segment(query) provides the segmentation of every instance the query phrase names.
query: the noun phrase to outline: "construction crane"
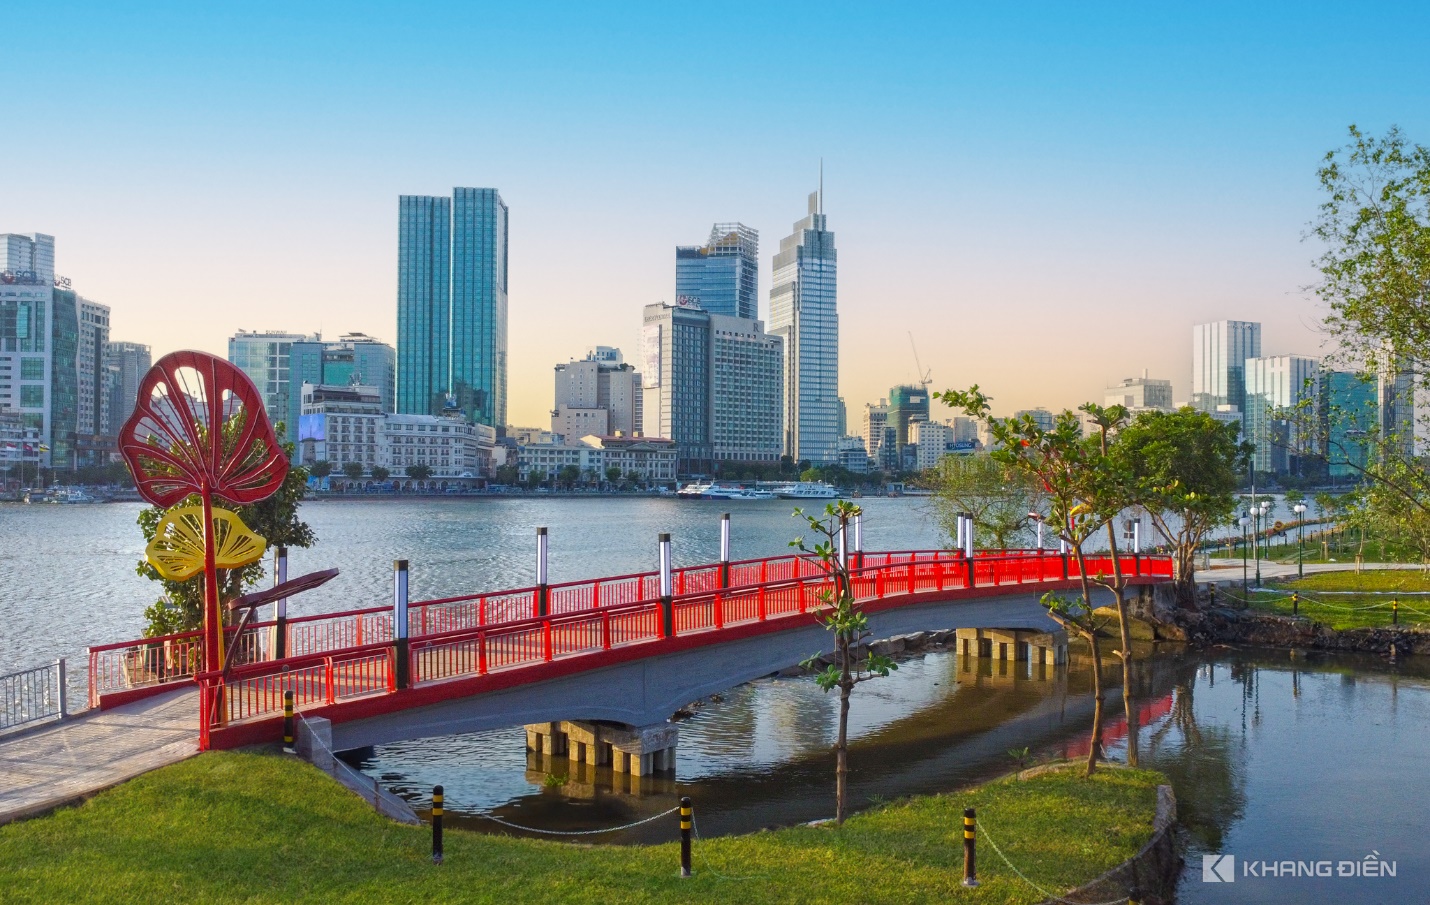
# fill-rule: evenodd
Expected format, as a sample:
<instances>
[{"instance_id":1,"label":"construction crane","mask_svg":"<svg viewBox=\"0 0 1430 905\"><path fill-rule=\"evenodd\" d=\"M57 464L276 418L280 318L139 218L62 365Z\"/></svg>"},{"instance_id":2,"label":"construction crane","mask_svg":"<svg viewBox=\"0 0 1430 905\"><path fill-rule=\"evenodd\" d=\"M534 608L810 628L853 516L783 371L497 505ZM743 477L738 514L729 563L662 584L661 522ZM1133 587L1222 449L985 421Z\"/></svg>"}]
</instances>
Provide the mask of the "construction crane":
<instances>
[{"instance_id":1,"label":"construction crane","mask_svg":"<svg viewBox=\"0 0 1430 905\"><path fill-rule=\"evenodd\" d=\"M922 367L918 355L914 338L911 331L908 333L916 364L916 370L918 378L916 382L926 390L931 385L931 370L925 372Z\"/></svg>"}]
</instances>

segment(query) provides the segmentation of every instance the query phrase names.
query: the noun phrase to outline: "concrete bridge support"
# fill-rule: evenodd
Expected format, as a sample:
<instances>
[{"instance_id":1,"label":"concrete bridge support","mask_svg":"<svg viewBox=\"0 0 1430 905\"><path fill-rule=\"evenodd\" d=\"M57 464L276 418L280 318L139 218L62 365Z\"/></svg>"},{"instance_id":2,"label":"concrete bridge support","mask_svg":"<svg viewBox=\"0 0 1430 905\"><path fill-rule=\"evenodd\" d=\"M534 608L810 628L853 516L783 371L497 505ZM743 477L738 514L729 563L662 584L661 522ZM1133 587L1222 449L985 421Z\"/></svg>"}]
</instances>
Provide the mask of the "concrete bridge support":
<instances>
[{"instance_id":1,"label":"concrete bridge support","mask_svg":"<svg viewBox=\"0 0 1430 905\"><path fill-rule=\"evenodd\" d=\"M573 762L594 766L609 765L614 773L626 773L636 776L645 776L675 769L679 728L669 722L636 728L614 723L575 721L554 721L526 725L527 749L548 757L564 754Z\"/></svg>"},{"instance_id":2,"label":"concrete bridge support","mask_svg":"<svg viewBox=\"0 0 1430 905\"><path fill-rule=\"evenodd\" d=\"M982 628L961 628L956 631L957 650L961 657L1016 661L1028 661L1050 665L1058 665L1068 662L1068 634L1061 629L1050 631L1035 631L1024 629Z\"/></svg>"}]
</instances>

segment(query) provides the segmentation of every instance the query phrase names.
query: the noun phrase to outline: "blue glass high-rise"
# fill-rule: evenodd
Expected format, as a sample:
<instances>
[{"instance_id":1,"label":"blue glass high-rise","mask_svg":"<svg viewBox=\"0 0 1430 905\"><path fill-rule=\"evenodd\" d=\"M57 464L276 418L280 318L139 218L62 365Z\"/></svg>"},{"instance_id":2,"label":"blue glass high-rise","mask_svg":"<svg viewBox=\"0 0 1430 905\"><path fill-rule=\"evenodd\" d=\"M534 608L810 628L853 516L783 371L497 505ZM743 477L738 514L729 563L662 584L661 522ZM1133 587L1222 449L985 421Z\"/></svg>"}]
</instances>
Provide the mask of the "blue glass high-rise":
<instances>
[{"instance_id":1,"label":"blue glass high-rise","mask_svg":"<svg viewBox=\"0 0 1430 905\"><path fill-rule=\"evenodd\" d=\"M750 319L757 319L758 291L758 231L739 223L713 225L708 243L703 246L678 246L676 250L676 297L697 303L704 310L713 314Z\"/></svg>"},{"instance_id":2,"label":"blue glass high-rise","mask_svg":"<svg viewBox=\"0 0 1430 905\"><path fill-rule=\"evenodd\" d=\"M451 198L428 196L400 196L399 211L397 412L405 414L441 414L456 407L471 421L490 425L500 432L505 429L507 397L507 269L508 209L495 188L458 188Z\"/></svg>"}]
</instances>

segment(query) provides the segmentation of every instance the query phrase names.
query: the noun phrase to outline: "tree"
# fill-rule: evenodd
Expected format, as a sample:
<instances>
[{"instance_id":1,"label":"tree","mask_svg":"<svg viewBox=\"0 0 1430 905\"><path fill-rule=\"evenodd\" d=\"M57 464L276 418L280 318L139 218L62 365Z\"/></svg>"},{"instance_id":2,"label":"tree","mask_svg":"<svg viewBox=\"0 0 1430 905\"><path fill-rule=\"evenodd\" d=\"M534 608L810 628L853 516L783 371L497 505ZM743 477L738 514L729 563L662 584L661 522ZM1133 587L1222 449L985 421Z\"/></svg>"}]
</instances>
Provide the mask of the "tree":
<instances>
[{"instance_id":1,"label":"tree","mask_svg":"<svg viewBox=\"0 0 1430 905\"><path fill-rule=\"evenodd\" d=\"M950 539L957 538L957 519L961 513L971 513L978 545L1006 549L1015 546L1034 522L1033 513L1041 513L1044 507L1042 487L1026 473L997 461L985 453L965 456L946 456L940 461L932 481L934 511L939 522Z\"/></svg>"},{"instance_id":2,"label":"tree","mask_svg":"<svg viewBox=\"0 0 1430 905\"><path fill-rule=\"evenodd\" d=\"M347 478L353 481L358 481L363 477L364 471L362 464L357 462L347 462L342 467L342 471Z\"/></svg>"},{"instance_id":3,"label":"tree","mask_svg":"<svg viewBox=\"0 0 1430 905\"><path fill-rule=\"evenodd\" d=\"M418 481L424 481L430 478L433 474L432 470L429 466L417 464L407 466L404 471L405 475L410 479Z\"/></svg>"},{"instance_id":4,"label":"tree","mask_svg":"<svg viewBox=\"0 0 1430 905\"><path fill-rule=\"evenodd\" d=\"M580 468L575 465L565 465L559 471L557 477L558 482L569 489L572 486L581 479L582 473Z\"/></svg>"},{"instance_id":5,"label":"tree","mask_svg":"<svg viewBox=\"0 0 1430 905\"><path fill-rule=\"evenodd\" d=\"M1083 436L1078 416L1065 410L1057 416L1051 429L1041 428L1030 414L1006 419L991 417L990 399L975 385L968 390L937 393L933 397L983 423L994 441L991 455L998 462L1024 474L1044 487L1049 524L1068 545L1076 561L1082 599L1071 601L1053 592L1042 597L1051 614L1087 640L1091 649L1094 708L1092 732L1086 771L1091 776L1101 755L1105 696L1101 673L1100 628L1092 601L1092 578L1089 574L1083 545L1106 524L1109 515L1093 496L1095 486L1108 478L1099 473L1106 460Z\"/></svg>"},{"instance_id":6,"label":"tree","mask_svg":"<svg viewBox=\"0 0 1430 905\"><path fill-rule=\"evenodd\" d=\"M852 691L859 683L885 676L898 667L890 657L865 648L863 661L856 662L856 652L870 634L868 619L853 593L847 555L841 556L840 538L845 537L850 521L863 510L848 500L826 505L823 519L807 515L801 508L794 511L820 539L811 549L800 536L789 545L814 556L833 580L833 590L820 591L817 614L820 621L834 636L836 661L827 665L816 675L816 682L824 692L839 689L840 703L836 744L836 824L842 824L847 814L848 716ZM801 663L805 669L816 670L822 661L821 655L816 654Z\"/></svg>"},{"instance_id":7,"label":"tree","mask_svg":"<svg viewBox=\"0 0 1430 905\"><path fill-rule=\"evenodd\" d=\"M380 482L384 482L388 480L391 475L391 471L385 467L380 466L376 466L371 469L371 475L374 480Z\"/></svg>"},{"instance_id":8,"label":"tree","mask_svg":"<svg viewBox=\"0 0 1430 905\"><path fill-rule=\"evenodd\" d=\"M292 465L278 491L269 498L248 506L233 507L215 499L215 508L235 509L244 524L266 540L270 548L278 546L309 548L316 540L313 530L298 517L299 504L306 493L308 470ZM136 570L139 575L159 583L162 589L161 596L145 610L145 637L151 637L201 629L203 624L203 583L201 577L180 582L163 579L146 560L140 560ZM220 600L226 602L254 587L265 574L261 560L243 568L218 571ZM168 510L158 507L149 507L141 511L137 519L146 543L152 541L159 523ZM284 441L284 425L280 422L275 428L278 440L290 458L294 452L294 444ZM191 497L172 508L191 504Z\"/></svg>"},{"instance_id":9,"label":"tree","mask_svg":"<svg viewBox=\"0 0 1430 905\"><path fill-rule=\"evenodd\" d=\"M334 470L334 464L330 461L324 460L320 460L313 463L308 470L311 475L320 479L328 477Z\"/></svg>"},{"instance_id":10,"label":"tree","mask_svg":"<svg viewBox=\"0 0 1430 905\"><path fill-rule=\"evenodd\" d=\"M1171 547L1174 555L1177 598L1184 605L1191 605L1195 598L1195 554L1210 531L1230 521L1235 511L1239 475L1250 454L1251 446L1238 440L1240 425L1220 422L1207 413L1185 408L1175 412L1145 411L1120 431L1111 452L1137 484L1136 502L1146 509L1158 534Z\"/></svg>"},{"instance_id":11,"label":"tree","mask_svg":"<svg viewBox=\"0 0 1430 905\"><path fill-rule=\"evenodd\" d=\"M622 475L621 469L617 466L610 466L605 469L605 475L606 481L610 484L616 484L620 482Z\"/></svg>"},{"instance_id":12,"label":"tree","mask_svg":"<svg viewBox=\"0 0 1430 905\"><path fill-rule=\"evenodd\" d=\"M633 469L627 472L626 477L634 486L640 486L644 481L644 475L640 472Z\"/></svg>"},{"instance_id":13,"label":"tree","mask_svg":"<svg viewBox=\"0 0 1430 905\"><path fill-rule=\"evenodd\" d=\"M515 485L520 481L519 470L515 464L506 464L497 467L494 472L494 479L498 484L507 485Z\"/></svg>"}]
</instances>

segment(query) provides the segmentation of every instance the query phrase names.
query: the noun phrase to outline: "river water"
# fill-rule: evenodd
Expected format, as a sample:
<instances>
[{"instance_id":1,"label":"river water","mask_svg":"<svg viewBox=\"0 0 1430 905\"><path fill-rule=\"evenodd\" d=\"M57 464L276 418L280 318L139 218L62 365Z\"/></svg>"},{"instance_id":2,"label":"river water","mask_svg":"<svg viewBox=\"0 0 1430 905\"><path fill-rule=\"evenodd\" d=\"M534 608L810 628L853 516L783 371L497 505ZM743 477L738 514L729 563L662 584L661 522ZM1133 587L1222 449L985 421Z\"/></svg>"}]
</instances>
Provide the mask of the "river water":
<instances>
[{"instance_id":1,"label":"river water","mask_svg":"<svg viewBox=\"0 0 1430 905\"><path fill-rule=\"evenodd\" d=\"M1430 902L1430 850L1424 842L1430 773L1430 665L1226 648L1199 653L1165 648L1141 651L1134 695L1149 717L1141 737L1142 763L1168 773L1177 791L1189 851L1178 898L1183 903ZM433 784L445 785L449 821L476 829L499 830L484 815L539 829L598 829L665 811L682 794L695 799L704 835L742 832L827 816L832 812L834 701L807 678L769 678L700 702L682 722L676 773L640 781L527 755L521 728L390 745L357 753L356 764L422 809ZM527 584L533 580L533 530L550 527L552 581L652 569L658 532L673 533L677 565L714 559L720 511L733 511L737 558L779 554L798 529L785 502L702 504L659 499L535 499L313 503L302 510L319 535L318 547L293 553L292 575L337 565L341 578L290 605L295 614L386 603L393 558L411 559L414 599ZM961 659L949 652L930 652L905 660L893 676L860 686L854 701L851 800L857 806L905 795L948 791L1008 771L1021 748L1034 758L1074 755L1083 749L1090 710L1086 659L1062 670ZM81 657L85 645L136 636L153 587L132 571L143 549L134 520L138 505L0 507L0 671L60 656ZM865 499L868 549L926 548L938 542L938 531L918 499ZM1395 865L1396 877L1271 877L1242 875L1247 862L1360 862L1369 855ZM1234 884L1203 882L1203 854L1236 856ZM633 842L670 838L664 821L599 841ZM979 815L996 834L996 814ZM1109 753L1126 756L1119 740Z\"/></svg>"}]
</instances>

